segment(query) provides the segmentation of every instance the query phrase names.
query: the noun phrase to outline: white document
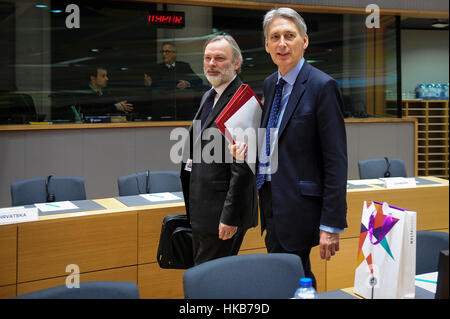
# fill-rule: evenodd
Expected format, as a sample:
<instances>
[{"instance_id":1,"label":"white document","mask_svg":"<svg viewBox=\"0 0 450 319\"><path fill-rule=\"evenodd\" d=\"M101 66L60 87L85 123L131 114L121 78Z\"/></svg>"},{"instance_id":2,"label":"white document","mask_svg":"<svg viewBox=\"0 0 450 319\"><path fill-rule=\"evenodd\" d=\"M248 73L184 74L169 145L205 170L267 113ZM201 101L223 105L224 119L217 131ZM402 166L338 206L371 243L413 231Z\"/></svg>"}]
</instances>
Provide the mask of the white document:
<instances>
[{"instance_id":1,"label":"white document","mask_svg":"<svg viewBox=\"0 0 450 319\"><path fill-rule=\"evenodd\" d=\"M38 220L38 212L37 208L26 208L22 207L13 207L0 209L0 225L5 224L11 224L15 223L33 221Z\"/></svg>"},{"instance_id":2,"label":"white document","mask_svg":"<svg viewBox=\"0 0 450 319\"><path fill-rule=\"evenodd\" d=\"M79 207L69 201L59 201L61 202L42 203L34 204L41 212L45 212L60 211L65 210L78 209Z\"/></svg>"},{"instance_id":3,"label":"white document","mask_svg":"<svg viewBox=\"0 0 450 319\"><path fill-rule=\"evenodd\" d=\"M243 131L249 128L253 129L255 134L257 134L261 119L262 111L261 107L257 99L253 96L234 113L224 124L233 136L241 134L234 130L239 129Z\"/></svg>"},{"instance_id":4,"label":"white document","mask_svg":"<svg viewBox=\"0 0 450 319\"><path fill-rule=\"evenodd\" d=\"M383 181L379 179L362 179L358 180L348 180L348 183L352 185L370 185L377 184L384 185L384 181Z\"/></svg>"},{"instance_id":5,"label":"white document","mask_svg":"<svg viewBox=\"0 0 450 319\"><path fill-rule=\"evenodd\" d=\"M433 293L436 293L437 286L438 272L434 272L430 273L427 273L415 276L415 286L417 286L427 290Z\"/></svg>"},{"instance_id":6,"label":"white document","mask_svg":"<svg viewBox=\"0 0 450 319\"><path fill-rule=\"evenodd\" d=\"M408 188L412 188L416 187L416 182L415 178L394 177L389 177L391 178L380 178L384 183L384 187L388 189Z\"/></svg>"},{"instance_id":7,"label":"white document","mask_svg":"<svg viewBox=\"0 0 450 319\"><path fill-rule=\"evenodd\" d=\"M260 125L262 113L262 109L257 99L253 96L234 113L224 124L228 132L232 137L234 141L238 141L247 142L248 148L246 161L254 174L255 172L256 160L257 156L258 134L258 129Z\"/></svg>"},{"instance_id":8,"label":"white document","mask_svg":"<svg viewBox=\"0 0 450 319\"><path fill-rule=\"evenodd\" d=\"M147 200L151 202L159 202L173 200L181 200L181 198L171 193L167 192L163 192L163 193L142 194L140 196Z\"/></svg>"}]
</instances>

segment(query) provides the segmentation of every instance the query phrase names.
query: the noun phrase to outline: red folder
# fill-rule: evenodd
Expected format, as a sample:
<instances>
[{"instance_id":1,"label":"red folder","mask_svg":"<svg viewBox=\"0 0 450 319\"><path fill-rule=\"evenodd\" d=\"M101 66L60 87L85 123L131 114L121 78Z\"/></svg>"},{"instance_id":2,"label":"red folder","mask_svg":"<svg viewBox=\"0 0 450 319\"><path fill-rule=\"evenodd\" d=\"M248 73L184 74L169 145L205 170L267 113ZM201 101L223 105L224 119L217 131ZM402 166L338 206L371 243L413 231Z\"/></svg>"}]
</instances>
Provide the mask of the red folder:
<instances>
[{"instance_id":1,"label":"red folder","mask_svg":"<svg viewBox=\"0 0 450 319\"><path fill-rule=\"evenodd\" d=\"M229 102L225 107L217 118L216 117L215 123L221 132L229 141L229 142L234 144L232 137L228 134L226 129L225 124L243 105L254 96L262 109L263 106L259 99L250 87L250 86L246 84L242 84Z\"/></svg>"}]
</instances>

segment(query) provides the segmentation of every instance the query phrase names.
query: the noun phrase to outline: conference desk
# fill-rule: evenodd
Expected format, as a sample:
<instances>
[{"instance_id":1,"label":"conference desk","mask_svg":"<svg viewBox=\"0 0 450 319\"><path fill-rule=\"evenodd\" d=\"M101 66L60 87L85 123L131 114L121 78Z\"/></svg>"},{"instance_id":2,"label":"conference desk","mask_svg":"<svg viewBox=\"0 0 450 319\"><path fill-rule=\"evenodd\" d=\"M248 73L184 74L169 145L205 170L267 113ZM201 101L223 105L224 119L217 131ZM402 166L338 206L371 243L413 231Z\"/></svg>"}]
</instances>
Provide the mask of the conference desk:
<instances>
[{"instance_id":1,"label":"conference desk","mask_svg":"<svg viewBox=\"0 0 450 319\"><path fill-rule=\"evenodd\" d=\"M185 212L184 201L128 207L117 197L91 200L105 208L97 210L43 215L36 221L4 225L0 225L0 298L6 298L41 289L66 283L67 277L76 275L65 268L69 265L78 265L81 281L108 280L133 281L138 284L142 298L183 298L182 281L183 270L161 269L156 261L162 219L167 215ZM447 180L431 177L422 177L432 184L419 184L416 188L400 189L386 189L378 185L366 185L361 187L348 189L348 227L341 237L340 252L328 262L320 259L318 247L313 248L311 255L312 268L317 279L319 292L353 286L353 280L363 201L368 200L385 201L392 205L417 211L417 229L448 231L449 213L449 184ZM264 242L259 226L248 231L239 254L266 253Z\"/></svg>"}]
</instances>

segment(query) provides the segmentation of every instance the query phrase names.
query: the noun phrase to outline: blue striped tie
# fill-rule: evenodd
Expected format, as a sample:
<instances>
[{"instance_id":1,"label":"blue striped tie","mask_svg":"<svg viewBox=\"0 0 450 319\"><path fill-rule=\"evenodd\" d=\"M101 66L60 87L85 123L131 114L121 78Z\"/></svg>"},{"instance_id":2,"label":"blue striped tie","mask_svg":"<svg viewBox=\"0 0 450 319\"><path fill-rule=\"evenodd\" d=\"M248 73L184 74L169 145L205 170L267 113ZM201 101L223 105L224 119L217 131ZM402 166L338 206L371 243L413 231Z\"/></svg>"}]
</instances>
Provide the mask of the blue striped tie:
<instances>
[{"instance_id":1,"label":"blue striped tie","mask_svg":"<svg viewBox=\"0 0 450 319\"><path fill-rule=\"evenodd\" d=\"M283 87L286 82L282 77L276 86L274 101L270 113L268 123L266 130L266 156L270 156L270 129L275 128L278 121L278 119L281 103ZM265 179L265 174L260 172L260 167L266 167L270 165L270 161L267 161L267 163L262 163L258 162L257 177L256 176L258 190L260 189L264 183Z\"/></svg>"}]
</instances>

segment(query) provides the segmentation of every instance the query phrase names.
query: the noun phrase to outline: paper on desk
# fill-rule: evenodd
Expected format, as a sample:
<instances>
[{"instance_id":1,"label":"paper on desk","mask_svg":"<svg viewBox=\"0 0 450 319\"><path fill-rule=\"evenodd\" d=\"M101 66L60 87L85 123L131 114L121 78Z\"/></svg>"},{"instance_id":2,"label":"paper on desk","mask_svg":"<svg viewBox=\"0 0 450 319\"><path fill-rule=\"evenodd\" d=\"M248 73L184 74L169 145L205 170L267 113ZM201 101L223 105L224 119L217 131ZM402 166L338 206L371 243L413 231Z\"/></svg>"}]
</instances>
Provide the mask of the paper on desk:
<instances>
[{"instance_id":1,"label":"paper on desk","mask_svg":"<svg viewBox=\"0 0 450 319\"><path fill-rule=\"evenodd\" d=\"M42 203L34 204L34 206L38 208L41 212L48 212L65 210L78 209L79 207L69 201L59 201L61 202Z\"/></svg>"},{"instance_id":2,"label":"paper on desk","mask_svg":"<svg viewBox=\"0 0 450 319\"><path fill-rule=\"evenodd\" d=\"M384 185L384 181L383 181L379 179L361 179L359 180L348 180L348 183L354 185L364 185L375 184L379 184Z\"/></svg>"},{"instance_id":3,"label":"paper on desk","mask_svg":"<svg viewBox=\"0 0 450 319\"><path fill-rule=\"evenodd\" d=\"M427 290L433 293L436 293L437 284L438 272L431 272L433 273L428 273L415 276L415 286L417 286Z\"/></svg>"},{"instance_id":4,"label":"paper on desk","mask_svg":"<svg viewBox=\"0 0 450 319\"><path fill-rule=\"evenodd\" d=\"M151 202L158 202L174 200L181 200L181 198L171 193L167 192L163 192L163 193L142 194L140 196L147 200Z\"/></svg>"}]
</instances>

